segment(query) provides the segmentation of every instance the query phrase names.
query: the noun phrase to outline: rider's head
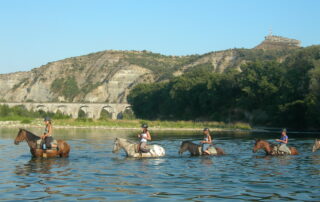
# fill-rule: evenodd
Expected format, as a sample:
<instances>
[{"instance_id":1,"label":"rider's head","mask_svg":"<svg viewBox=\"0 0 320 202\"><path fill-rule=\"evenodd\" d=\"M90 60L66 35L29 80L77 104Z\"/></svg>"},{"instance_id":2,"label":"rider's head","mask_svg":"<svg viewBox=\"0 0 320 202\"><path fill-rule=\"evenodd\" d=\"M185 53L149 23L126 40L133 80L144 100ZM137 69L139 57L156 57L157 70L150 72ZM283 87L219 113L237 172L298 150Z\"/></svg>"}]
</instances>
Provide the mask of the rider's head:
<instances>
[{"instance_id":1,"label":"rider's head","mask_svg":"<svg viewBox=\"0 0 320 202\"><path fill-rule=\"evenodd\" d=\"M49 117L45 117L44 120L45 123L51 123L51 118Z\"/></svg>"},{"instance_id":2,"label":"rider's head","mask_svg":"<svg viewBox=\"0 0 320 202\"><path fill-rule=\"evenodd\" d=\"M148 126L147 124L142 124L141 127L143 130L147 130Z\"/></svg>"},{"instance_id":3,"label":"rider's head","mask_svg":"<svg viewBox=\"0 0 320 202\"><path fill-rule=\"evenodd\" d=\"M286 127L285 129L284 127L282 130L282 135L286 135L287 131Z\"/></svg>"},{"instance_id":4,"label":"rider's head","mask_svg":"<svg viewBox=\"0 0 320 202\"><path fill-rule=\"evenodd\" d=\"M211 133L210 132L209 128L204 128L203 131L204 135L205 134Z\"/></svg>"}]
</instances>

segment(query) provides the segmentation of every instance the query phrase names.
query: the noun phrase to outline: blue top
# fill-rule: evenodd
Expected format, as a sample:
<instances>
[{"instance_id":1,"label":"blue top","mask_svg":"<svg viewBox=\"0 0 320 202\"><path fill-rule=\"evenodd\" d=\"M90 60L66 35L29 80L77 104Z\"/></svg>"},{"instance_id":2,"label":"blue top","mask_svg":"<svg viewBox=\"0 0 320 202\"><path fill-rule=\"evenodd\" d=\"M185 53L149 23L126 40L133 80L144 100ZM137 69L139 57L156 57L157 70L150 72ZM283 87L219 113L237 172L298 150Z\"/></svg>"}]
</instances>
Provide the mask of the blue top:
<instances>
[{"instance_id":1,"label":"blue top","mask_svg":"<svg viewBox=\"0 0 320 202\"><path fill-rule=\"evenodd\" d=\"M283 136L279 139L285 141L289 138L288 137L287 135ZM280 142L280 144L284 144L286 143Z\"/></svg>"}]
</instances>

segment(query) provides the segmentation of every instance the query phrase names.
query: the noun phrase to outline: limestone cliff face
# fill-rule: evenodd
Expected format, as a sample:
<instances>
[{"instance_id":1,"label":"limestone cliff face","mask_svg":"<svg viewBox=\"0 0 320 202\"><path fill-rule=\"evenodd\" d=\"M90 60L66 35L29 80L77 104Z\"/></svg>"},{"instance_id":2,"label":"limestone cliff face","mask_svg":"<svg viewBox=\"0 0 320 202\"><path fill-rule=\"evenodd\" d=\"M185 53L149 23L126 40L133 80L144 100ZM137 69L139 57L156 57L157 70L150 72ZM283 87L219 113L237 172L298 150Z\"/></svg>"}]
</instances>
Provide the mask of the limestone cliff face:
<instances>
[{"instance_id":1,"label":"limestone cliff face","mask_svg":"<svg viewBox=\"0 0 320 202\"><path fill-rule=\"evenodd\" d=\"M134 86L140 83L160 82L204 66L210 71L222 73L231 68L239 70L241 65L249 61L272 59L280 59L285 57L286 53L283 49L277 54L273 48L272 52L264 49L265 45L259 46L255 49L233 49L208 53L203 55L177 56L167 56L144 51L104 51L58 61L49 63L45 65L27 72L20 72L0 75L0 101L15 102L25 102L29 101L40 102L95 102L126 103L127 95ZM284 44L284 39L280 37L266 38L268 44L273 43ZM298 42L294 40L287 40L286 42L294 45Z\"/></svg>"},{"instance_id":2,"label":"limestone cliff face","mask_svg":"<svg viewBox=\"0 0 320 202\"><path fill-rule=\"evenodd\" d=\"M41 102L63 101L68 102L101 102L126 103L126 97L129 91L135 84L145 82L150 82L154 81L154 77L151 71L145 68L136 65L132 65L123 60L123 53L115 51L106 51L103 52L72 58L50 63L39 68L34 69L29 72L22 72L0 75L0 88L1 92L0 99L5 101L16 102L34 101ZM70 88L68 81L73 81L74 88ZM57 87L53 86L56 82Z\"/></svg>"}]
</instances>

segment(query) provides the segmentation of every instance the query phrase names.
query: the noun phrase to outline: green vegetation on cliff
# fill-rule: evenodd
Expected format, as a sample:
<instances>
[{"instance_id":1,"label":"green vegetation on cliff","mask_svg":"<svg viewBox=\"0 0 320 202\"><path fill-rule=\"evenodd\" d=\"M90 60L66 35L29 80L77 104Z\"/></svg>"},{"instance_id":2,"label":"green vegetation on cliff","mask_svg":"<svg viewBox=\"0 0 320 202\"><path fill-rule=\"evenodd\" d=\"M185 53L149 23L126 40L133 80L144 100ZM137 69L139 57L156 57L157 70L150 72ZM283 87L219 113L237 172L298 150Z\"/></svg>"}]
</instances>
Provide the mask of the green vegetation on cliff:
<instances>
[{"instance_id":1,"label":"green vegetation on cliff","mask_svg":"<svg viewBox=\"0 0 320 202\"><path fill-rule=\"evenodd\" d=\"M294 50L288 56L283 57L283 61L279 61L279 55L286 56L286 51L281 52L276 56L259 56L246 56L255 59L245 65L241 66L241 72L235 71L228 71L222 74L209 71L206 65L172 79L168 82L163 83L145 84L137 85L128 96L128 100L136 116L143 119L184 120L205 120L229 122L238 122L236 121L248 122L257 125L268 125L285 127L306 128L319 128L320 122L319 114L320 110L320 46L313 46L302 49Z\"/></svg>"}]
</instances>

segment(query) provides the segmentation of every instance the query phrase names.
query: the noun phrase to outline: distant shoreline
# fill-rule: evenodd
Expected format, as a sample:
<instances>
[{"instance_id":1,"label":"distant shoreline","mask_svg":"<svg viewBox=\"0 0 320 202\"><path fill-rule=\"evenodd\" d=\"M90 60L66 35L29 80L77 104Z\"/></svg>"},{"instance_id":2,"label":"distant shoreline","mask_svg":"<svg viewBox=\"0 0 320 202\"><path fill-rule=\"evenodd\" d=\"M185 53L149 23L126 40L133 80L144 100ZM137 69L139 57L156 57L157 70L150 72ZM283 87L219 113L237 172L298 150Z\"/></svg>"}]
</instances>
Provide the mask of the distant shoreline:
<instances>
[{"instance_id":1,"label":"distant shoreline","mask_svg":"<svg viewBox=\"0 0 320 202\"><path fill-rule=\"evenodd\" d=\"M61 129L96 129L117 130L140 130L140 127L132 127L112 126L90 125L64 125L54 124L54 128ZM23 128L42 128L45 126L42 124L34 123L28 124L24 124L19 121L0 121L0 128L18 128L16 129ZM193 128L185 127L187 128L179 127L149 127L150 130L159 131L200 131L204 128ZM230 131L233 132L267 132L266 130L260 129L245 129L227 128L223 128L214 127L210 128L211 131L224 132Z\"/></svg>"}]
</instances>

